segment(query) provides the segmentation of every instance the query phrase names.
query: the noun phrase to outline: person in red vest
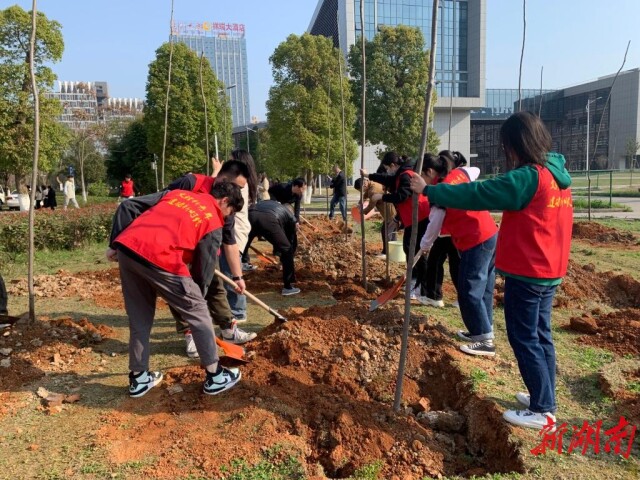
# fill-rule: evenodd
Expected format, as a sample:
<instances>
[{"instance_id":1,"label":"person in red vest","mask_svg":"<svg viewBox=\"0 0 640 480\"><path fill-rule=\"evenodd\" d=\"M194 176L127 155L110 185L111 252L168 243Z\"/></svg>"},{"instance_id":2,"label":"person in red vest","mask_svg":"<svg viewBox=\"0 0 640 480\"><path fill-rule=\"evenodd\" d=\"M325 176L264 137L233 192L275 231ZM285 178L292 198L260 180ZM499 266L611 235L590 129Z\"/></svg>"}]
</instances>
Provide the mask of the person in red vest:
<instances>
[{"instance_id":1,"label":"person in red vest","mask_svg":"<svg viewBox=\"0 0 640 480\"><path fill-rule=\"evenodd\" d=\"M120 189L120 200L130 199L139 194L139 191L136 186L132 178L131 174L126 174L125 179L121 182Z\"/></svg>"},{"instance_id":2,"label":"person in red vest","mask_svg":"<svg viewBox=\"0 0 640 480\"><path fill-rule=\"evenodd\" d=\"M528 392L518 392L515 399L525 408L505 411L503 416L506 421L520 426L539 429L556 420L555 413L557 409L555 393L556 358L551 329L551 313L554 294L567 271L573 222L573 207L570 187L571 178L565 167L565 158L559 153L550 153L552 143L551 136L540 118L529 112L519 112L509 117L503 124L500 131L501 142L506 156L508 172L490 180L454 185L427 186L422 178L412 180L412 190L426 194L433 203L444 207L481 210L487 209L504 210L497 242L496 269L505 277L504 308L508 338L517 360L519 369Z\"/></svg>"},{"instance_id":3,"label":"person in red vest","mask_svg":"<svg viewBox=\"0 0 640 480\"><path fill-rule=\"evenodd\" d=\"M413 211L412 198L413 194L410 187L410 179L417 175L413 170L413 166L409 160L402 157L392 150L385 154L381 163L386 172L382 174L374 173L370 174L364 169L359 170L362 176L387 187L389 193L373 195L370 200L374 204L381 200L390 203L394 204L399 218L404 227L403 244L404 253L408 256L412 227L412 215ZM426 258L421 256L412 272L412 277L414 281L411 298L422 302L426 293ZM424 195L420 195L418 202L418 238L422 237L427 227L430 208L428 200ZM420 246L416 243L416 253Z\"/></svg>"},{"instance_id":4,"label":"person in red vest","mask_svg":"<svg viewBox=\"0 0 640 480\"><path fill-rule=\"evenodd\" d=\"M428 228L420 243L420 248L424 251L429 251L443 228L450 236L454 246L460 253L460 261L457 279L458 300L462 318L467 330L458 332L459 337L472 343L460 347L466 354L491 356L495 355L493 324L493 294L495 283L495 259L498 228L487 210L478 211L450 208L443 208L432 202ZM421 174L427 184L439 184L458 185L472 182L478 177L480 170L474 167L454 167L449 155L439 155L425 154Z\"/></svg>"},{"instance_id":5,"label":"person in red vest","mask_svg":"<svg viewBox=\"0 0 640 480\"><path fill-rule=\"evenodd\" d=\"M212 185L210 193L197 193L180 190L168 191L136 198L123 202L115 213L107 256L111 260L118 260L125 307L129 320L130 339L129 346L129 396L140 397L162 381L162 372L149 371L149 339L155 313L156 300L159 295L189 324L206 376L203 388L205 394L214 395L230 388L241 379L240 371L220 366L211 318L205 297L213 279L217 256L221 243L224 218L242 208L243 202L239 186L227 181Z\"/></svg>"}]
</instances>

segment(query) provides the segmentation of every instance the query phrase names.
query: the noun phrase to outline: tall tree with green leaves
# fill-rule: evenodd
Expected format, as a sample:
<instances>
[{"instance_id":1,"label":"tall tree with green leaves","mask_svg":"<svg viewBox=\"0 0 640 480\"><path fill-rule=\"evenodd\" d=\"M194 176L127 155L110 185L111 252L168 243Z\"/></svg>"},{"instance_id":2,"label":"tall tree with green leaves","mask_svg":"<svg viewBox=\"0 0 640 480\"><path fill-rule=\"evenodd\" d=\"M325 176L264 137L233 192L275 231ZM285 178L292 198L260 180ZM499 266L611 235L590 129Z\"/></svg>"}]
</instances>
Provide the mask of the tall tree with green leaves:
<instances>
[{"instance_id":1,"label":"tall tree with green leaves","mask_svg":"<svg viewBox=\"0 0 640 480\"><path fill-rule=\"evenodd\" d=\"M225 115L227 125L231 125L231 113L229 105L223 99L223 84L216 77L207 59L203 59L202 86L200 84L200 58L184 44L176 42L173 46L172 63L172 71L168 110L168 127L165 170L167 182L187 171L205 172L207 163L205 139L205 107L203 102L202 91L206 97L209 134L209 151L214 152L214 132L218 132L219 148L222 153L231 147L231 134L224 135ZM150 64L146 90L146 100L143 121L146 132L149 152L160 156L162 151L165 119L165 106L168 78L170 44L165 42L156 52L156 59Z\"/></svg>"},{"instance_id":2,"label":"tall tree with green leaves","mask_svg":"<svg viewBox=\"0 0 640 480\"><path fill-rule=\"evenodd\" d=\"M268 132L267 155L272 166L281 176L293 176L304 174L309 185L318 174L329 174L332 163L343 165L342 118L339 65L337 61L344 62L342 55L329 38L307 34L301 36L290 35L285 42L281 43L270 58L274 80L267 103ZM344 89L345 125L353 125L355 118L355 108L351 101L351 91ZM356 155L356 144L353 138L353 132L349 130L347 134L346 148L349 170ZM308 188L309 198L312 189Z\"/></svg>"},{"instance_id":3,"label":"tall tree with green leaves","mask_svg":"<svg viewBox=\"0 0 640 480\"><path fill-rule=\"evenodd\" d=\"M16 175L16 183L21 183L32 169L32 160L34 145L34 123L33 90L29 72L30 54L31 13L16 5L0 11L0 83L0 172ZM39 94L40 139L39 154L39 170L49 171L67 146L69 139L68 130L56 121L56 116L61 113L61 106L58 100L45 98L45 92L51 91L55 76L47 64L58 62L62 56L64 46L60 23L48 19L42 12L37 12L36 25L36 39L34 51L35 76Z\"/></svg>"},{"instance_id":4,"label":"tall tree with green leaves","mask_svg":"<svg viewBox=\"0 0 640 480\"><path fill-rule=\"evenodd\" d=\"M428 79L428 63L429 51L425 49L424 37L418 28L400 25L396 27L382 26L372 40L365 42L365 49L367 70L366 87L366 138L372 144L383 143L388 151L392 150L411 156L417 155L420 144L425 98ZM360 138L362 121L360 117L362 92L362 47L359 41L351 47L348 57L353 97L359 115L356 125L356 137ZM429 128L428 134L427 151L437 151L439 143L438 137L433 129ZM430 122L433 117L433 110L430 114Z\"/></svg>"}]
</instances>

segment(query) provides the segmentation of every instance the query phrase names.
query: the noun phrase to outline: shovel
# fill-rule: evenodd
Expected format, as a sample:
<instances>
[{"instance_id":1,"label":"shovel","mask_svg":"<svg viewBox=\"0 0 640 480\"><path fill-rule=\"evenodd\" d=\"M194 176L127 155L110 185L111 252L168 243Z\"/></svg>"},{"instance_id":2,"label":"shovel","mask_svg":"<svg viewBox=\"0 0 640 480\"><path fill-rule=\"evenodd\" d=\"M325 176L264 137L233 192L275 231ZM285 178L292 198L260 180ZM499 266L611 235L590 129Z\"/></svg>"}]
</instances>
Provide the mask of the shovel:
<instances>
[{"instance_id":1,"label":"shovel","mask_svg":"<svg viewBox=\"0 0 640 480\"><path fill-rule=\"evenodd\" d=\"M244 358L245 351L244 348L238 345L222 340L214 335L216 343L218 347L224 350L225 356L244 363L248 363Z\"/></svg>"},{"instance_id":2,"label":"shovel","mask_svg":"<svg viewBox=\"0 0 640 480\"><path fill-rule=\"evenodd\" d=\"M300 218L301 220L312 228L314 232L317 232L319 230L305 218L301 215L300 214Z\"/></svg>"},{"instance_id":3,"label":"shovel","mask_svg":"<svg viewBox=\"0 0 640 480\"><path fill-rule=\"evenodd\" d=\"M406 272L400 278L393 286L386 290L375 299L371 303L369 309L370 313L379 307L383 305L396 296L402 287L406 279ZM412 268L414 268L421 257L423 253L421 249L415 256Z\"/></svg>"},{"instance_id":4,"label":"shovel","mask_svg":"<svg viewBox=\"0 0 640 480\"><path fill-rule=\"evenodd\" d=\"M279 263L266 255L256 248L252 246L248 247L255 252L258 256L261 259L266 262L271 264L276 265Z\"/></svg>"},{"instance_id":5,"label":"shovel","mask_svg":"<svg viewBox=\"0 0 640 480\"><path fill-rule=\"evenodd\" d=\"M256 304L264 309L274 316L278 320L282 322L287 322L287 319L249 292L246 290L242 293L245 295ZM237 289L237 284L231 279L216 269L215 271L215 275L222 279L222 280Z\"/></svg>"}]
</instances>

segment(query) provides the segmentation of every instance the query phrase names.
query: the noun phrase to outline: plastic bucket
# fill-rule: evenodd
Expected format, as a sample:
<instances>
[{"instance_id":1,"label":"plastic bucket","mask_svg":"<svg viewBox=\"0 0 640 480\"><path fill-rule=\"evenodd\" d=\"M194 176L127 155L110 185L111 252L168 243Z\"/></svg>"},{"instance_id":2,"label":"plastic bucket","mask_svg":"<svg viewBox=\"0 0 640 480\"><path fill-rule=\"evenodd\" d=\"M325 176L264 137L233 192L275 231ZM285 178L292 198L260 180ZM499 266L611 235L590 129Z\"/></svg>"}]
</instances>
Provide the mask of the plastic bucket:
<instances>
[{"instance_id":1,"label":"plastic bucket","mask_svg":"<svg viewBox=\"0 0 640 480\"><path fill-rule=\"evenodd\" d=\"M406 257L403 250L403 241L388 241L388 250L389 260L394 262L401 263L406 263Z\"/></svg>"}]
</instances>

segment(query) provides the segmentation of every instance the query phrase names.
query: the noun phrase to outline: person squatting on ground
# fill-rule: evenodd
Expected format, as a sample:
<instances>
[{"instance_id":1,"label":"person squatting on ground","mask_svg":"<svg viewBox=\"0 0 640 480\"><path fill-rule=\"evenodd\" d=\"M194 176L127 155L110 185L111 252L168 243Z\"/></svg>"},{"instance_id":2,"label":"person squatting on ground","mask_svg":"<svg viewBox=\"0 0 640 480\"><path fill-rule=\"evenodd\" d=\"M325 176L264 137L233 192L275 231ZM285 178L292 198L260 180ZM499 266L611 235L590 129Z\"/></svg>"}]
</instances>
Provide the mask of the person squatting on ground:
<instances>
[{"instance_id":1,"label":"person squatting on ground","mask_svg":"<svg viewBox=\"0 0 640 480\"><path fill-rule=\"evenodd\" d=\"M300 206L303 194L306 189L306 182L304 178L300 177L294 179L286 184L279 183L271 186L268 192L272 200L275 200L282 204L294 204L294 215L297 223L299 226L300 218Z\"/></svg>"},{"instance_id":2,"label":"person squatting on ground","mask_svg":"<svg viewBox=\"0 0 640 480\"><path fill-rule=\"evenodd\" d=\"M427 229L420 242L420 248L425 252L429 250L436 240L442 228L449 233L454 246L460 253L460 262L457 280L458 300L462 318L467 330L458 332L458 337L473 343L461 346L461 350L467 354L495 356L493 324L493 295L495 283L495 254L498 228L487 210L477 211L452 208L443 208L431 201L431 210ZM474 167L455 167L449 156L425 154L422 167L421 177L429 185L445 184L456 185L473 182L479 176L479 169ZM433 275L436 267L428 275ZM433 301L428 299L427 305Z\"/></svg>"},{"instance_id":3,"label":"person squatting on ground","mask_svg":"<svg viewBox=\"0 0 640 480\"><path fill-rule=\"evenodd\" d=\"M395 207L391 204L387 203L382 200L382 196L385 190L381 184L371 181L367 178L363 179L359 178L354 181L354 188L359 191L364 183L363 196L363 201L368 200L369 202L366 208L363 209L359 204L362 214L366 217L375 207L381 215L383 220L381 229L382 243L382 251L377 257L384 259L387 253L386 249L387 241L396 241L396 231L397 225L395 221L396 212ZM376 203L371 200L375 194L379 199Z\"/></svg>"},{"instance_id":4,"label":"person squatting on ground","mask_svg":"<svg viewBox=\"0 0 640 480\"><path fill-rule=\"evenodd\" d=\"M121 201L127 199L133 198L135 196L140 194L139 190L132 179L131 174L126 174L124 179L121 183L119 189L119 200Z\"/></svg>"},{"instance_id":5,"label":"person squatting on ground","mask_svg":"<svg viewBox=\"0 0 640 480\"><path fill-rule=\"evenodd\" d=\"M541 120L530 112L519 112L509 117L503 124L500 131L501 142L507 159L507 173L483 182L452 185L425 186L423 179L411 181L414 191L424 192L434 204L446 207L482 210L487 209L504 210L497 240L496 270L505 277L504 306L507 334L528 392L517 392L516 398L526 409L505 411L503 416L506 421L520 426L540 429L555 418L557 407L555 395L556 360L551 328L551 313L554 294L567 270L570 249L573 218L573 209L570 186L571 178L566 169L564 156L557 153L549 153L552 144L550 135Z\"/></svg>"},{"instance_id":6,"label":"person squatting on ground","mask_svg":"<svg viewBox=\"0 0 640 480\"><path fill-rule=\"evenodd\" d=\"M403 243L403 251L408 258L412 228L412 216L413 212L412 197L413 193L410 187L410 179L415 176L419 176L413 170L413 166L409 160L405 160L395 152L391 151L385 154L381 163L386 170L386 174L370 174L364 169L359 170L362 176L368 178L372 181L381 184L388 189L389 193L383 194L374 194L371 199L374 204L381 200L394 205L401 222L404 226ZM418 260L412 271L412 280L415 285L410 296L424 304L426 292L426 259L423 254ZM430 208L428 198L420 194L418 201L418 238L422 238L427 228ZM421 249L416 241L416 253Z\"/></svg>"},{"instance_id":7,"label":"person squatting on ground","mask_svg":"<svg viewBox=\"0 0 640 480\"><path fill-rule=\"evenodd\" d=\"M214 395L232 387L240 380L241 372L220 366L211 317L208 310L205 296L214 276L217 252L220 247L224 218L242 208L243 202L239 186L227 181L213 185L210 193L197 193L180 190L166 191L132 199L119 205L114 218L107 258L118 261L125 307L129 320L130 339L129 344L129 393L131 397L141 397L162 381L162 372L149 370L149 338L154 319L157 296L162 297L189 325L206 374L203 390L206 394Z\"/></svg>"},{"instance_id":8,"label":"person squatting on ground","mask_svg":"<svg viewBox=\"0 0 640 480\"><path fill-rule=\"evenodd\" d=\"M205 299L214 324L221 328L221 339L237 344L242 344L252 340L257 336L254 332L247 332L239 328L229 304L227 292L222 279L216 276L207 292ZM236 184L242 189L247 183L248 170L246 165L237 161L229 161L219 166L216 178L199 174L188 174L172 182L166 189L171 190L179 189L198 193L208 193L214 184L223 181L228 181ZM236 214L226 216L222 232L222 251L230 259L228 276L232 278L240 288L239 294L243 292L245 287L240 261L240 254L235 234L234 227ZM185 335L186 351L187 355L192 358L197 358L199 354L188 325L180 316L178 312L171 310L176 322L176 331ZM218 264L213 268L219 268Z\"/></svg>"},{"instance_id":9,"label":"person squatting on ground","mask_svg":"<svg viewBox=\"0 0 640 480\"><path fill-rule=\"evenodd\" d=\"M63 190L64 196L64 200L63 209L66 210L70 202L75 208L80 209L79 205L76 199L75 187L74 176L70 174L64 184Z\"/></svg>"},{"instance_id":10,"label":"person squatting on ground","mask_svg":"<svg viewBox=\"0 0 640 480\"><path fill-rule=\"evenodd\" d=\"M347 188L345 174L336 163L333 167L333 171L335 175L331 180L330 186L333 190L333 195L330 204L329 219L333 221L335 210L335 206L338 204L343 219L346 223L347 217L346 207L347 195Z\"/></svg>"},{"instance_id":11,"label":"person squatting on ground","mask_svg":"<svg viewBox=\"0 0 640 480\"><path fill-rule=\"evenodd\" d=\"M282 265L283 277L283 284L282 295L287 296L300 293L300 289L294 286L295 280L294 258L297 247L297 231L295 218L287 207L274 200L266 200L252 206L249 210L249 219L252 226L245 251L249 248L254 238L261 237L271 243L275 251L279 252Z\"/></svg>"}]
</instances>

